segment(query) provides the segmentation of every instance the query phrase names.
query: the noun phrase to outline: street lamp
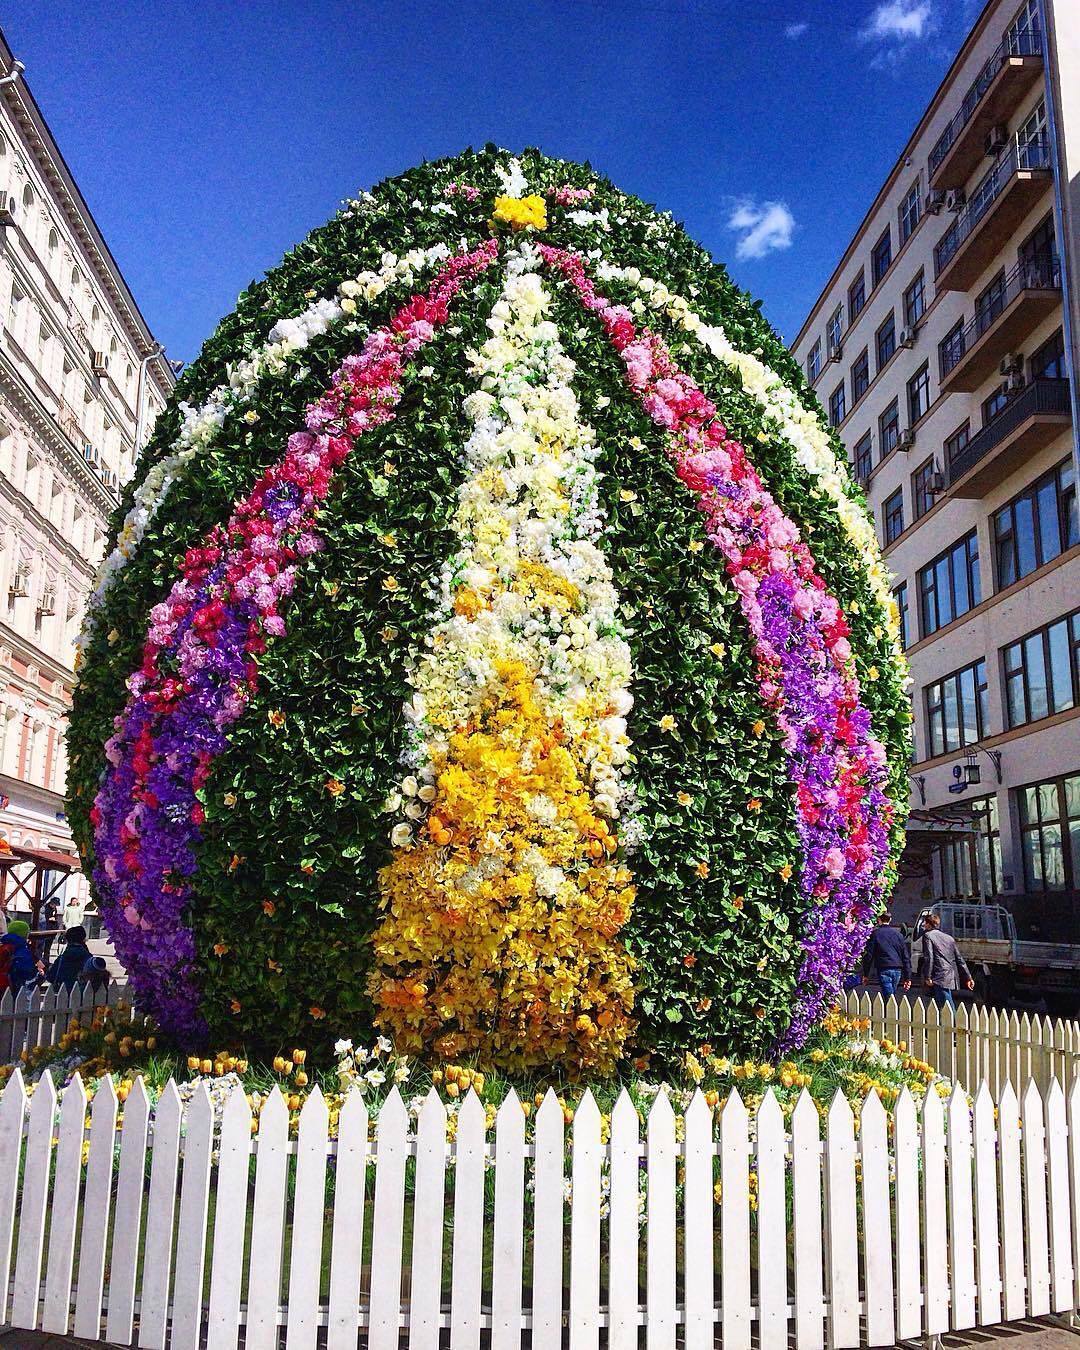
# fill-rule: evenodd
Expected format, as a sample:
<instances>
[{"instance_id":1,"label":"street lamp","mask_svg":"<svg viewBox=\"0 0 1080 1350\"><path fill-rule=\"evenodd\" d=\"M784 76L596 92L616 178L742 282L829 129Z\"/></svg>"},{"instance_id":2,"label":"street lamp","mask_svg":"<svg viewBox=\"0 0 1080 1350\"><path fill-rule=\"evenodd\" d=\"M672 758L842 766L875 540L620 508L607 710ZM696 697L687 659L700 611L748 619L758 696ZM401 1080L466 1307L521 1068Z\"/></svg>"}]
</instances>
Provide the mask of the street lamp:
<instances>
[{"instance_id":1,"label":"street lamp","mask_svg":"<svg viewBox=\"0 0 1080 1350\"><path fill-rule=\"evenodd\" d=\"M981 783L981 769L977 757L979 753L985 754L990 759L994 766L998 786L1003 782L1002 767L1002 753L976 745L968 749L963 767L963 780L966 787L976 786Z\"/></svg>"}]
</instances>

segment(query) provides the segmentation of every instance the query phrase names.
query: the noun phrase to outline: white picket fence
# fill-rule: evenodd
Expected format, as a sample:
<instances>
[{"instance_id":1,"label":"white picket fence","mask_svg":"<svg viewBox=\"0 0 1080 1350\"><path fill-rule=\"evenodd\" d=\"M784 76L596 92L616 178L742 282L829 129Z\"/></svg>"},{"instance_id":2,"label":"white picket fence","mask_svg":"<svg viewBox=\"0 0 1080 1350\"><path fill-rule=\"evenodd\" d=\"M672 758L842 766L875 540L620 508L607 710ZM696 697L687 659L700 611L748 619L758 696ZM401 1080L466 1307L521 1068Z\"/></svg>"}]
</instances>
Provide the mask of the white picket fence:
<instances>
[{"instance_id":1,"label":"white picket fence","mask_svg":"<svg viewBox=\"0 0 1080 1350\"><path fill-rule=\"evenodd\" d=\"M770 1090L752 1116L736 1093L715 1113L698 1092L680 1122L663 1091L643 1123L626 1093L613 1108L609 1139L597 1103L586 1091L568 1129L554 1093L544 1099L529 1140L522 1105L511 1092L489 1133L482 1104L470 1093L449 1130L446 1107L432 1092L414 1119L395 1088L371 1125L364 1099L354 1091L341 1110L336 1141L328 1137L328 1104L316 1090L305 1103L296 1140L290 1140L286 1105L275 1088L254 1125L242 1091L229 1096L219 1116L204 1083L185 1110L171 1082L153 1111L140 1081L122 1106L106 1080L89 1106L78 1078L58 1098L47 1075L29 1098L17 1073L0 1100L0 1323L157 1350L236 1350L316 1349L433 1350L522 1350L635 1350L643 1327L647 1350L749 1350L753 1338L760 1350L878 1345L1029 1316L1073 1312L1080 1298L1080 1079L1066 1093L1055 1079L1044 1093L1030 1080L1019 1101L1007 1082L995 1101L985 1081L974 1096L930 1094L920 1110L905 1090L890 1118L874 1093L857 1114L840 1094L823 1117L805 1092L788 1120Z\"/></svg>"},{"instance_id":2,"label":"white picket fence","mask_svg":"<svg viewBox=\"0 0 1080 1350\"><path fill-rule=\"evenodd\" d=\"M842 1008L850 1016L869 1019L871 1036L905 1043L911 1054L931 1064L940 1073L970 1089L985 1078L996 1098L1005 1082L1023 1083L1032 1077L1043 1091L1057 1078L1067 1090L1080 1073L1080 1022L1005 1011L965 1000L956 1009L940 1008L930 999L902 997L885 999L865 991L852 991L844 997Z\"/></svg>"},{"instance_id":3,"label":"white picket fence","mask_svg":"<svg viewBox=\"0 0 1080 1350\"><path fill-rule=\"evenodd\" d=\"M90 1023L95 1009L103 1005L115 1006L125 1000L127 985L113 981L106 989L94 989L87 983L78 983L69 990L64 988L56 989L49 985L23 986L15 996L8 988L0 999L0 1064L17 1063L24 1050L55 1045L68 1029L73 1017L83 1023Z\"/></svg>"}]
</instances>

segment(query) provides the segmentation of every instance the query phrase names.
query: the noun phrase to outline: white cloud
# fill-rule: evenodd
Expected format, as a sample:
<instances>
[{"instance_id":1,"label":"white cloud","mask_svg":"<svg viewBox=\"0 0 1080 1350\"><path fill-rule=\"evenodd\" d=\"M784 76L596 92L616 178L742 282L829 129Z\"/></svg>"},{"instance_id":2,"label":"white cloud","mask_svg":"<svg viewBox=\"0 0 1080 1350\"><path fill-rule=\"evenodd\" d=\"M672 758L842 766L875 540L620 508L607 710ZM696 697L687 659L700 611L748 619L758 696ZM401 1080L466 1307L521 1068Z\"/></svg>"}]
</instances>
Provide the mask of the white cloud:
<instances>
[{"instance_id":1,"label":"white cloud","mask_svg":"<svg viewBox=\"0 0 1080 1350\"><path fill-rule=\"evenodd\" d=\"M796 40L805 34L809 28L809 22L795 22L787 25L784 30L785 37L792 40Z\"/></svg>"},{"instance_id":2,"label":"white cloud","mask_svg":"<svg viewBox=\"0 0 1080 1350\"><path fill-rule=\"evenodd\" d=\"M734 203L727 221L728 229L740 234L735 250L737 259L760 259L772 252L790 247L795 227L795 220L787 204L781 201L756 202L753 198L743 197Z\"/></svg>"},{"instance_id":3,"label":"white cloud","mask_svg":"<svg viewBox=\"0 0 1080 1350\"><path fill-rule=\"evenodd\" d=\"M936 15L933 0L884 0L874 9L859 35L863 40L885 42L905 42L921 39L931 33L936 26Z\"/></svg>"}]
</instances>

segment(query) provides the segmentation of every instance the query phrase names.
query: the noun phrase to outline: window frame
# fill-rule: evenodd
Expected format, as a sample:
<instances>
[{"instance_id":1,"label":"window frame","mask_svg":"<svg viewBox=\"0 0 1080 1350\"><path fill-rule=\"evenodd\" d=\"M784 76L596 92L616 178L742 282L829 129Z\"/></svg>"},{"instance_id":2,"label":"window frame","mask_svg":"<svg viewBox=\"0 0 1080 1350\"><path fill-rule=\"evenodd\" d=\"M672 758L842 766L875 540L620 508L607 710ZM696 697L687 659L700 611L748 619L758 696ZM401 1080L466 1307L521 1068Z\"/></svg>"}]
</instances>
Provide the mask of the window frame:
<instances>
[{"instance_id":1,"label":"window frame","mask_svg":"<svg viewBox=\"0 0 1080 1350\"><path fill-rule=\"evenodd\" d=\"M852 451L852 461L854 473L857 481L864 486L873 471L873 437L871 431L867 431L854 445ZM865 450L865 474L861 470L860 459L861 461Z\"/></svg>"},{"instance_id":2,"label":"window frame","mask_svg":"<svg viewBox=\"0 0 1080 1350\"><path fill-rule=\"evenodd\" d=\"M931 455L912 472L912 495L914 520L920 520L935 504L937 494L933 490L933 479L936 472L935 456Z\"/></svg>"},{"instance_id":3,"label":"window frame","mask_svg":"<svg viewBox=\"0 0 1080 1350\"><path fill-rule=\"evenodd\" d=\"M891 225L887 225L873 246L871 252L871 272L873 287L876 288L884 278L892 266L893 258L892 254ZM884 262L881 266L881 258L884 257Z\"/></svg>"},{"instance_id":4,"label":"window frame","mask_svg":"<svg viewBox=\"0 0 1080 1350\"><path fill-rule=\"evenodd\" d=\"M1072 456L1067 455L992 514L989 522L992 539L995 583L997 590L1003 590L1035 572L1080 542L1080 523L1077 519L1077 491ZM1044 539L1043 494L1052 487L1055 505L1055 525L1058 547L1050 552ZM1025 540L1018 525L1026 525L1029 520L1031 527L1030 548L1025 547ZM1010 549L1010 568L1002 567L1005 547ZM1031 566L1025 566L1025 554L1030 554ZM1007 517L1007 526L1001 524Z\"/></svg>"},{"instance_id":5,"label":"window frame","mask_svg":"<svg viewBox=\"0 0 1080 1350\"><path fill-rule=\"evenodd\" d=\"M933 403L929 367L929 361L924 361L923 365L906 381L907 407L909 418L909 427L913 427L927 415Z\"/></svg>"},{"instance_id":6,"label":"window frame","mask_svg":"<svg viewBox=\"0 0 1080 1350\"><path fill-rule=\"evenodd\" d=\"M865 268L860 268L855 278L848 287L847 296L848 324L851 325L865 307L866 301ZM857 298L859 303L854 303Z\"/></svg>"},{"instance_id":7,"label":"window frame","mask_svg":"<svg viewBox=\"0 0 1080 1350\"><path fill-rule=\"evenodd\" d=\"M886 367L896 354L897 348L897 343L895 319L895 310L890 310L888 316L884 319L875 332L875 343L876 369L879 374ZM883 336L887 334L888 340L891 344L886 356L882 357Z\"/></svg>"},{"instance_id":8,"label":"window frame","mask_svg":"<svg viewBox=\"0 0 1080 1350\"><path fill-rule=\"evenodd\" d=\"M852 399L852 407L856 406L868 390L871 383L868 348L864 347L851 366L850 371Z\"/></svg>"},{"instance_id":9,"label":"window frame","mask_svg":"<svg viewBox=\"0 0 1080 1350\"><path fill-rule=\"evenodd\" d=\"M1005 715L1008 730L1029 725L1080 707L1080 609L1076 609L1029 632L1000 649ZM1069 682L1068 701L1057 707L1055 659L1053 631L1062 628ZM1046 710L1038 713L1032 690L1039 687L1032 681L1032 670L1029 664L1029 646L1031 651L1038 651ZM1014 692L1018 688L1023 715L1014 718Z\"/></svg>"},{"instance_id":10,"label":"window frame","mask_svg":"<svg viewBox=\"0 0 1080 1350\"><path fill-rule=\"evenodd\" d=\"M898 398L894 398L881 413L878 419L879 463L895 451L899 443L901 430Z\"/></svg>"},{"instance_id":11,"label":"window frame","mask_svg":"<svg viewBox=\"0 0 1080 1350\"><path fill-rule=\"evenodd\" d=\"M923 690L926 721L926 746L928 760L954 753L979 743L988 730L989 710L989 695L986 657L982 657L925 685ZM974 724L974 733L968 733L965 701L970 692ZM950 699L955 715L956 740L950 740L948 717Z\"/></svg>"},{"instance_id":12,"label":"window frame","mask_svg":"<svg viewBox=\"0 0 1080 1350\"><path fill-rule=\"evenodd\" d=\"M917 228L922 218L921 180L917 177L901 202L898 211L899 240L901 249L906 244Z\"/></svg>"},{"instance_id":13,"label":"window frame","mask_svg":"<svg viewBox=\"0 0 1080 1350\"><path fill-rule=\"evenodd\" d=\"M982 600L979 543L977 530L972 529L926 564L916 574L920 635L924 639L939 631L977 607ZM948 586L948 618L942 618L943 610L938 584L943 566ZM960 589L957 584L957 575L961 567L968 601L963 608L958 608L957 601ZM932 623L930 612L931 604L934 612Z\"/></svg>"},{"instance_id":14,"label":"window frame","mask_svg":"<svg viewBox=\"0 0 1080 1350\"><path fill-rule=\"evenodd\" d=\"M904 531L904 512L903 489L901 484L884 501L882 507L882 528L884 542L886 546L894 542Z\"/></svg>"},{"instance_id":15,"label":"window frame","mask_svg":"<svg viewBox=\"0 0 1080 1350\"><path fill-rule=\"evenodd\" d=\"M838 428L847 417L846 398L846 380L842 377L839 383L832 391L829 396L829 422L832 427Z\"/></svg>"},{"instance_id":16,"label":"window frame","mask_svg":"<svg viewBox=\"0 0 1080 1350\"><path fill-rule=\"evenodd\" d=\"M904 327L910 329L917 328L926 311L925 272L920 268L903 294ZM918 313L913 316L911 312L912 302L916 295L918 299Z\"/></svg>"},{"instance_id":17,"label":"window frame","mask_svg":"<svg viewBox=\"0 0 1080 1350\"><path fill-rule=\"evenodd\" d=\"M1023 785L1015 789L1021 858L1026 892L1033 894L1059 893L1077 888L1078 878L1074 873L1069 827L1073 820L1080 820L1080 814L1073 815L1069 813L1067 784L1080 779L1080 771L1075 771ZM1056 827L1058 834L1058 849L1060 853L1062 882L1061 886L1045 884L1047 852L1046 834ZM1028 839L1036 835L1039 841L1040 885L1035 880ZM1053 789L1056 800L1056 815L1043 814L1043 789ZM1035 809L1033 820L1029 815L1029 793L1034 793Z\"/></svg>"}]
</instances>

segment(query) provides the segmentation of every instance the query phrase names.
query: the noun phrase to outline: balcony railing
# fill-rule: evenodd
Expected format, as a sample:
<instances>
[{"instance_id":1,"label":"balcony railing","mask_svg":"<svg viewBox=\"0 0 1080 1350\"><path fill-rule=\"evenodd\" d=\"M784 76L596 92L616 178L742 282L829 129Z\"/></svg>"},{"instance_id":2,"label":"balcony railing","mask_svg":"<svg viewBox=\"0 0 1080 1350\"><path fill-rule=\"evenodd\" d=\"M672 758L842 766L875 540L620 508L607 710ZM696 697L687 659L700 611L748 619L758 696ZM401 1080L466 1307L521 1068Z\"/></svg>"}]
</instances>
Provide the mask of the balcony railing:
<instances>
[{"instance_id":1,"label":"balcony railing","mask_svg":"<svg viewBox=\"0 0 1080 1350\"><path fill-rule=\"evenodd\" d=\"M1000 157L972 192L967 204L934 248L935 278L939 276L989 211L1016 173L1051 169L1051 153L1048 136L1037 136L1021 142L1014 138L1008 151Z\"/></svg>"},{"instance_id":2,"label":"balcony railing","mask_svg":"<svg viewBox=\"0 0 1080 1350\"><path fill-rule=\"evenodd\" d=\"M974 113L999 72L1010 58L1028 56L1041 56L1043 52L1042 33L1025 29L1002 41L991 55L965 95L961 107L946 127L931 151L928 162L929 173L932 177Z\"/></svg>"},{"instance_id":3,"label":"balcony railing","mask_svg":"<svg viewBox=\"0 0 1080 1350\"><path fill-rule=\"evenodd\" d=\"M991 328L1004 311L1023 292L1031 290L1061 290L1060 260L1056 257L1021 261L1005 278L1002 286L961 331L939 342L939 365L941 378L945 379L969 351Z\"/></svg>"},{"instance_id":4,"label":"balcony railing","mask_svg":"<svg viewBox=\"0 0 1080 1350\"><path fill-rule=\"evenodd\" d=\"M950 489L977 463L1031 417L1041 414L1070 416L1071 410L1068 380L1039 378L1032 381L990 422L979 431L947 464Z\"/></svg>"}]
</instances>

